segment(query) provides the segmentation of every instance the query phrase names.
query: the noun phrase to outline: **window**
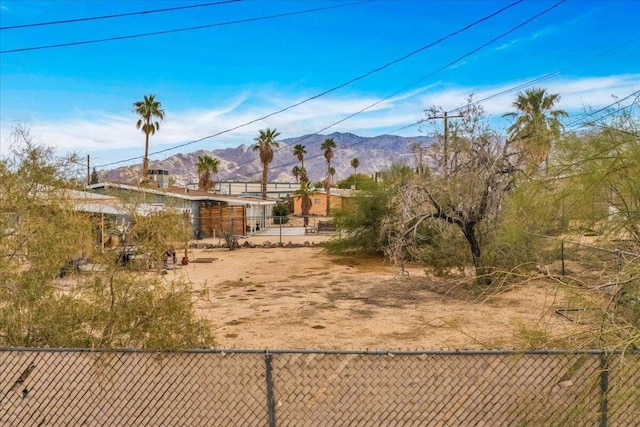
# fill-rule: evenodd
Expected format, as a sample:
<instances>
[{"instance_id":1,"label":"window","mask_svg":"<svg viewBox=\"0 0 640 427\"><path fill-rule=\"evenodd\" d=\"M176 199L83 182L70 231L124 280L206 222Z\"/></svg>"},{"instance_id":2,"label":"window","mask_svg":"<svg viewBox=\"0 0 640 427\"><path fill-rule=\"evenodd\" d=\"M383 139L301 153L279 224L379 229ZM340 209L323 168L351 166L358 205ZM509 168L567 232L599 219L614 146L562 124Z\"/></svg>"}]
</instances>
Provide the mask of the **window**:
<instances>
[{"instance_id":1,"label":"window","mask_svg":"<svg viewBox=\"0 0 640 427\"><path fill-rule=\"evenodd\" d=\"M315 198L314 200L314 204L316 205L320 205L321 204L321 200L319 198Z\"/></svg>"}]
</instances>

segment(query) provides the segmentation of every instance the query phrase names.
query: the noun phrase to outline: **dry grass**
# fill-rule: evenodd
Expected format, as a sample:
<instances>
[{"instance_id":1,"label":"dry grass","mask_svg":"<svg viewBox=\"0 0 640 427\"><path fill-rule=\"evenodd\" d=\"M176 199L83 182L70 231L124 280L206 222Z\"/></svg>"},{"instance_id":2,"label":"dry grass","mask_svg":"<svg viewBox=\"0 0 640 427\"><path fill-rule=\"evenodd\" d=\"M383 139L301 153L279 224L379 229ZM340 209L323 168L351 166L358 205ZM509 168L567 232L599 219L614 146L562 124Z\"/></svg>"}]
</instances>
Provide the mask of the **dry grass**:
<instances>
[{"instance_id":1,"label":"dry grass","mask_svg":"<svg viewBox=\"0 0 640 427\"><path fill-rule=\"evenodd\" d=\"M179 270L170 271L166 278L183 278L193 282L197 296L197 312L212 322L220 348L252 348L383 349L439 349L520 348L528 342L537 347L543 338L552 341L579 331L581 326L557 314L555 309L570 306L574 290L566 289L559 283L540 277L523 281L522 285L508 288L509 292L478 295L457 282L430 277L420 267L408 267L409 277L402 277L391 264L379 258L326 255L319 246L298 248L245 248L234 251L224 249L194 250L192 256L216 257L215 262L207 264L191 264ZM527 325L528 339L522 340L523 325Z\"/></svg>"}]
</instances>

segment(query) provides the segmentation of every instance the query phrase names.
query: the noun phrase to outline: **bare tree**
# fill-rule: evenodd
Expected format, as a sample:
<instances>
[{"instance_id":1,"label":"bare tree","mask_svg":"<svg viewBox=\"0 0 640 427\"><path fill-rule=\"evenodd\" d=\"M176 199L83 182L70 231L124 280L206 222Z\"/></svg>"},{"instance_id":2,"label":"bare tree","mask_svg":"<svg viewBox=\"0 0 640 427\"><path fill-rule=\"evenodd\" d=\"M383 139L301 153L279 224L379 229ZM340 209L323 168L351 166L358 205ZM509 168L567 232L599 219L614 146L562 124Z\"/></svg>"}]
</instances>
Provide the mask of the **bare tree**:
<instances>
[{"instance_id":1,"label":"bare tree","mask_svg":"<svg viewBox=\"0 0 640 427\"><path fill-rule=\"evenodd\" d=\"M516 168L511 162L510 143L488 128L481 107L472 105L464 109L462 118L455 126L452 139L454 143L449 147L451 155L447 165L443 164L439 146L435 146L427 154L431 162L433 173L415 176L400 189L393 204L396 208L398 217L386 223L385 227L390 243L387 254L398 263L402 263L407 250L420 239L420 228L426 221L440 223L442 231L454 226L462 234L468 245L477 277L482 277L485 273L482 262L482 224L496 221L503 201L513 187Z\"/></svg>"}]
</instances>

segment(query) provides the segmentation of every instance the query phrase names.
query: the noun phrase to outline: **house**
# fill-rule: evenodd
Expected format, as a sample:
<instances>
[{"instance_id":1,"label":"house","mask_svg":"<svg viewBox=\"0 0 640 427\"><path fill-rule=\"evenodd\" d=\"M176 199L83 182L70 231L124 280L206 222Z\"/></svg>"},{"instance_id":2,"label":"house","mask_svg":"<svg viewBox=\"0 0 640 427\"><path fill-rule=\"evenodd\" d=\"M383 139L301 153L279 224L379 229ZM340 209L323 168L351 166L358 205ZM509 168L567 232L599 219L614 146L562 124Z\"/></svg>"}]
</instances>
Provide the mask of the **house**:
<instances>
[{"instance_id":1,"label":"house","mask_svg":"<svg viewBox=\"0 0 640 427\"><path fill-rule=\"evenodd\" d=\"M70 203L72 209L78 212L85 213L93 218L100 236L100 242L103 246L108 245L117 245L124 240L126 231L134 215L143 216L151 215L162 210L164 208L156 204L141 203L139 204L126 204L121 199L109 195L76 190L65 189L62 198ZM179 215L184 212L178 211Z\"/></svg>"},{"instance_id":2,"label":"house","mask_svg":"<svg viewBox=\"0 0 640 427\"><path fill-rule=\"evenodd\" d=\"M354 206L354 198L357 192L352 190L335 189L331 189L330 195L331 211L343 211L348 209L352 206ZM322 216L326 215L326 205L327 199L325 191L322 190L310 195L312 204L308 214ZM302 215L302 196L298 195L294 195L292 198L293 206L292 214L298 215Z\"/></svg>"},{"instance_id":3,"label":"house","mask_svg":"<svg viewBox=\"0 0 640 427\"><path fill-rule=\"evenodd\" d=\"M246 196L260 198L262 193L262 182L232 181L215 182L215 189L216 193L223 194L241 196ZM300 185L299 183L287 182L267 182L266 189L267 196L269 199L280 200L284 200L293 195L299 189Z\"/></svg>"},{"instance_id":4,"label":"house","mask_svg":"<svg viewBox=\"0 0 640 427\"><path fill-rule=\"evenodd\" d=\"M188 217L195 237L214 237L225 232L231 232L238 235L250 234L267 226L272 216L272 209L277 202L250 197L242 197L216 194L211 192L184 187L170 186L167 171L158 170L150 171L149 175L153 182L153 186L141 186L130 184L106 182L90 185L87 188L94 193L116 197L124 203L130 205L151 207L159 210L171 208Z\"/></svg>"},{"instance_id":5,"label":"house","mask_svg":"<svg viewBox=\"0 0 640 427\"><path fill-rule=\"evenodd\" d=\"M103 245L113 243L111 238L122 234L122 228L129 223L130 219L133 214L145 216L155 211L154 206L143 205L127 208L117 197L71 189L57 189L46 186L36 191L36 195L44 208L54 204L79 212L93 219L99 241ZM6 233L11 235L22 219L18 213L4 212L0 214L6 217L2 222L8 226Z\"/></svg>"}]
</instances>

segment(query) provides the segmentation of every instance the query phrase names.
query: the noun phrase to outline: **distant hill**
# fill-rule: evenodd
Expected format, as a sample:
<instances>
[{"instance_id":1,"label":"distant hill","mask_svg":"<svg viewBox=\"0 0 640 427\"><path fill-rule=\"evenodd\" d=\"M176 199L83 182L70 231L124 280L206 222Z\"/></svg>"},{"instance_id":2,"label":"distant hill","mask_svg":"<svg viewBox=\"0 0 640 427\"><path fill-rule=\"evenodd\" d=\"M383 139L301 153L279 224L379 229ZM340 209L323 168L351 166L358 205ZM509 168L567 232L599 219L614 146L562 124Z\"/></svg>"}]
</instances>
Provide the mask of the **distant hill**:
<instances>
[{"instance_id":1,"label":"distant hill","mask_svg":"<svg viewBox=\"0 0 640 427\"><path fill-rule=\"evenodd\" d=\"M358 173L371 174L388 169L392 163L414 164L410 146L416 142L428 146L433 139L425 136L405 137L390 135L382 135L374 137L363 137L348 133L333 133L329 135L314 134L279 141L280 147L274 154L274 160L270 165L269 180L276 182L295 182L292 172L293 167L300 164L293 154L293 146L299 143L306 146L305 167L312 182L323 180L326 173L326 163L320 147L325 138L333 138L336 143L332 165L335 169L334 181L344 179L354 172L350 164L352 158L358 158L359 162ZM207 155L220 160L219 169L216 181L257 181L261 179L262 167L257 153L249 146L243 144L235 148L212 150L201 150L189 153L180 153L159 161L151 161L150 169L167 169L178 185L183 185L188 182L197 182L197 156ZM100 181L138 182L140 165L109 170L100 173Z\"/></svg>"}]
</instances>

